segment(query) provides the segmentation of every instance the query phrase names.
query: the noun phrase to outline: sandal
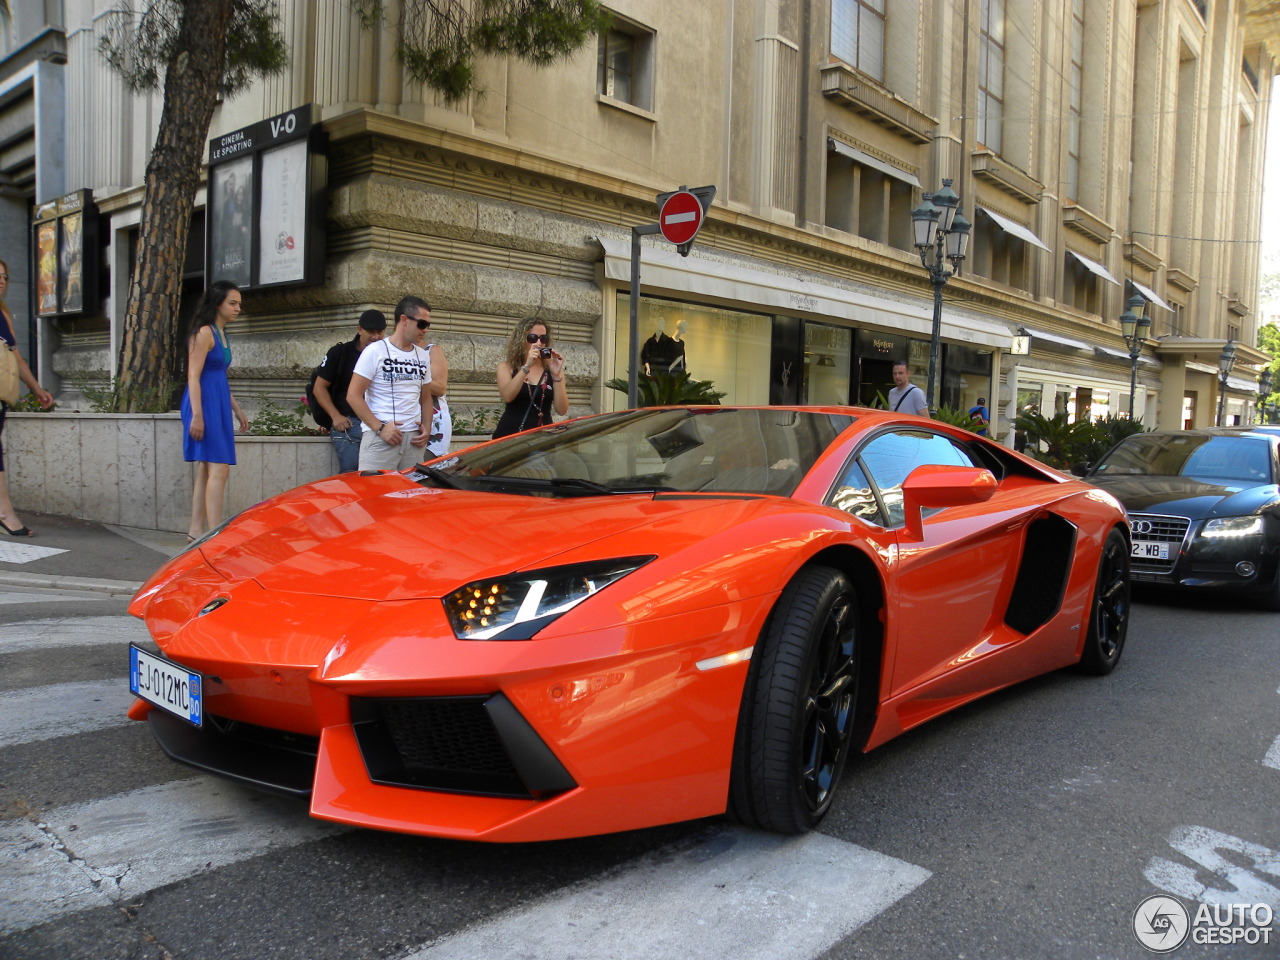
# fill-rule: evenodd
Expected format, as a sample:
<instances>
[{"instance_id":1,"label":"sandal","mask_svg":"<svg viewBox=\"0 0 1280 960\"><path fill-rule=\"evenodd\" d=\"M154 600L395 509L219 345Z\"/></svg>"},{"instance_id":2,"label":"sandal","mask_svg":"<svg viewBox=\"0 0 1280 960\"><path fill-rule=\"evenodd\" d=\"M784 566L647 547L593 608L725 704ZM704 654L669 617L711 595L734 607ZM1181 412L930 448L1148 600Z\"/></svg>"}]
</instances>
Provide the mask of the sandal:
<instances>
[{"instance_id":1,"label":"sandal","mask_svg":"<svg viewBox=\"0 0 1280 960\"><path fill-rule=\"evenodd\" d=\"M11 528L0 519L0 525L7 534L12 537L35 537L34 532L24 525L16 529Z\"/></svg>"}]
</instances>

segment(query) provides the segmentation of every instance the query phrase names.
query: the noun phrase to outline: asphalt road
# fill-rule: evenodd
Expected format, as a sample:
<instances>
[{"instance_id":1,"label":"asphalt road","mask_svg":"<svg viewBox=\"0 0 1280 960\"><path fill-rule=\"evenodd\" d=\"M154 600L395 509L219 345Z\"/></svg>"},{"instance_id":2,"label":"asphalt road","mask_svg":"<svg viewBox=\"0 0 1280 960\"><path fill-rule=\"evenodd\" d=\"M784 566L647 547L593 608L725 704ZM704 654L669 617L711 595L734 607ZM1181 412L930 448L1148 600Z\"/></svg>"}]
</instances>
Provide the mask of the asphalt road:
<instances>
[{"instance_id":1,"label":"asphalt road","mask_svg":"<svg viewBox=\"0 0 1280 960\"><path fill-rule=\"evenodd\" d=\"M129 621L122 601L0 590L0 710L0 958L66 960L355 960L359 958L754 958L1133 958L1151 956L1133 934L1134 913L1147 896L1174 893L1194 911L1201 902L1263 904L1280 914L1280 615L1209 603L1139 602L1122 664L1109 678L1053 673L965 707L852 762L834 810L814 837L781 840L710 820L616 836L524 846L465 844L340 828L310 820L300 806L247 793L163 759L144 725L121 721ZM1184 944L1173 957L1280 957L1280 922L1271 922L1271 944Z\"/></svg>"}]
</instances>

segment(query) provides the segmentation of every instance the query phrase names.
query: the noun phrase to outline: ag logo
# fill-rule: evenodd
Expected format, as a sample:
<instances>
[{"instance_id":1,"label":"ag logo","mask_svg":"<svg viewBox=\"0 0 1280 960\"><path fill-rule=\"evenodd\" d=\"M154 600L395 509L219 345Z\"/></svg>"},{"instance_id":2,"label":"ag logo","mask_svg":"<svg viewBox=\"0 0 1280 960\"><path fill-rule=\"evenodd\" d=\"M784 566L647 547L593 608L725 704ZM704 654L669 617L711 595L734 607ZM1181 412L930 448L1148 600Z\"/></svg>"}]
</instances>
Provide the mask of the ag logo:
<instances>
[{"instance_id":1,"label":"ag logo","mask_svg":"<svg viewBox=\"0 0 1280 960\"><path fill-rule=\"evenodd\" d=\"M1156 895L1147 898L1140 903L1133 916L1134 933L1142 946L1155 953L1169 953L1181 946L1187 939L1190 929L1190 916L1185 906L1176 898L1165 895Z\"/></svg>"}]
</instances>

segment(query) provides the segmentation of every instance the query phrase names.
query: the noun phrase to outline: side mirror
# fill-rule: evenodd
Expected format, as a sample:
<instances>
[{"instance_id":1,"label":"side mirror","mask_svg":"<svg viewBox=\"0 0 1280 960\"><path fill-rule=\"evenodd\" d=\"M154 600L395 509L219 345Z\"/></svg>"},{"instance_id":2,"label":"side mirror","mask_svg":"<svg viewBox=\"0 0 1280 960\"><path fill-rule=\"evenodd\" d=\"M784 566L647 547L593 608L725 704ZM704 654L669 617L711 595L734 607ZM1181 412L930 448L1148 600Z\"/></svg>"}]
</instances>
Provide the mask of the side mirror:
<instances>
[{"instance_id":1,"label":"side mirror","mask_svg":"<svg viewBox=\"0 0 1280 960\"><path fill-rule=\"evenodd\" d=\"M902 486L906 534L913 540L923 540L923 521L921 510L927 508L941 508L980 503L990 499L997 489L998 483L991 471L982 468L941 465L925 465L917 468L908 475Z\"/></svg>"},{"instance_id":2,"label":"side mirror","mask_svg":"<svg viewBox=\"0 0 1280 960\"><path fill-rule=\"evenodd\" d=\"M1075 462L1070 465L1069 472L1073 475L1079 477L1084 477L1090 468L1091 464L1087 462Z\"/></svg>"}]
</instances>

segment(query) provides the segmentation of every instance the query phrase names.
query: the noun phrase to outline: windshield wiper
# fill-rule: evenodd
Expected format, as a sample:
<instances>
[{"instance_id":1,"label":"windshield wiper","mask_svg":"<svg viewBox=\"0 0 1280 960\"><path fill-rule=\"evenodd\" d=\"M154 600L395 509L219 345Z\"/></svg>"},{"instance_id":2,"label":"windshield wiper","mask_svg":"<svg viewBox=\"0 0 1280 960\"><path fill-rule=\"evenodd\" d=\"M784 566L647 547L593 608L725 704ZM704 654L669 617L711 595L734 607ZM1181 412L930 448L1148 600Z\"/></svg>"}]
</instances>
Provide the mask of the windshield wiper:
<instances>
[{"instance_id":1,"label":"windshield wiper","mask_svg":"<svg viewBox=\"0 0 1280 960\"><path fill-rule=\"evenodd\" d=\"M640 484L630 487L613 487L583 478L567 477L538 478L534 477L512 477L490 474L468 479L479 483L536 489L550 489L555 491L576 492L600 495L609 495L643 493L651 493L672 488L648 483Z\"/></svg>"}]
</instances>

